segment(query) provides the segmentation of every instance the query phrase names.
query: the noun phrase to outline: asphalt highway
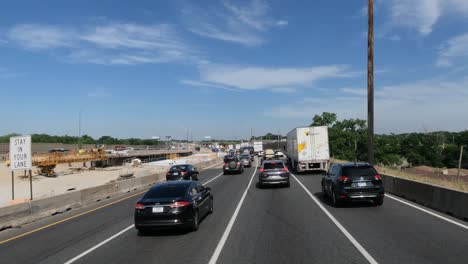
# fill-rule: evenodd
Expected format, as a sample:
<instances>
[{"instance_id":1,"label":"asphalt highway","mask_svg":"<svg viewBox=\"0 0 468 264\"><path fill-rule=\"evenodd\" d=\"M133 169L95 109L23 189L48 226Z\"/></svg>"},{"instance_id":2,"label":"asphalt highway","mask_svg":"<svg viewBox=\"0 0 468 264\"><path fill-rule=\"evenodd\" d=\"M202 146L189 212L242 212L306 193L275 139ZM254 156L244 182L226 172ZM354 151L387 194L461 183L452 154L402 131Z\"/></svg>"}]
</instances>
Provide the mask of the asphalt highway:
<instances>
[{"instance_id":1,"label":"asphalt highway","mask_svg":"<svg viewBox=\"0 0 468 264\"><path fill-rule=\"evenodd\" d=\"M21 227L0 232L0 263L191 263L396 263L468 263L468 224L464 222L417 205L410 206L390 195L385 198L384 206L379 207L363 202L335 208L321 196L320 174L302 174L291 177L291 188L256 188L258 171L256 166L246 169L242 175L222 175L220 164L200 173L200 181L211 187L214 197L214 213L204 218L198 231L192 232L172 230L155 232L144 236L139 236L133 226L134 205L144 193L134 193L102 202L92 206L58 215Z\"/></svg>"}]
</instances>

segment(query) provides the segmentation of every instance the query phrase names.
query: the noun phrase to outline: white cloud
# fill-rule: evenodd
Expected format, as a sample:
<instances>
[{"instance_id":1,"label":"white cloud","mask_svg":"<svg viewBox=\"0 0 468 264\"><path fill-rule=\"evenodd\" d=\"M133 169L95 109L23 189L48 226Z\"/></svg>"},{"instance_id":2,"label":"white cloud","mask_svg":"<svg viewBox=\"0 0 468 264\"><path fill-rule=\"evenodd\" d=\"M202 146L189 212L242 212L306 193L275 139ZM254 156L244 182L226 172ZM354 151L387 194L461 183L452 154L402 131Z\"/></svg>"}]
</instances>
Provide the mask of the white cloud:
<instances>
[{"instance_id":1,"label":"white cloud","mask_svg":"<svg viewBox=\"0 0 468 264\"><path fill-rule=\"evenodd\" d=\"M441 49L439 53L439 56L435 65L445 67L453 65L452 60L459 58L468 57L468 33L467 33L454 37L450 39L443 44Z\"/></svg>"},{"instance_id":2,"label":"white cloud","mask_svg":"<svg viewBox=\"0 0 468 264\"><path fill-rule=\"evenodd\" d=\"M272 92L281 93L287 93L285 94L292 93L296 93L297 91L298 90L292 87L276 87L271 89Z\"/></svg>"},{"instance_id":3,"label":"white cloud","mask_svg":"<svg viewBox=\"0 0 468 264\"><path fill-rule=\"evenodd\" d=\"M431 130L464 130L468 121L468 116L465 111L468 107L468 92L466 88L468 84L468 77L449 81L438 78L394 85L385 86L375 91L375 123L377 132L401 132L420 131L423 126ZM366 89L344 88L339 91L347 93L351 96L339 96L335 95L317 100L312 97L313 103L303 100L292 104L265 110L266 115L274 117L305 119L309 120L314 115L325 111L337 113L339 118L366 118L367 108Z\"/></svg>"},{"instance_id":4,"label":"white cloud","mask_svg":"<svg viewBox=\"0 0 468 264\"><path fill-rule=\"evenodd\" d=\"M386 37L386 38L392 41L400 41L401 39L402 38L398 35L393 35Z\"/></svg>"},{"instance_id":5,"label":"white cloud","mask_svg":"<svg viewBox=\"0 0 468 264\"><path fill-rule=\"evenodd\" d=\"M239 90L230 88L225 86L211 83L199 81L189 80L182 80L181 83L186 85L199 87L206 88L211 88L222 89L230 91L234 91L239 92Z\"/></svg>"},{"instance_id":6,"label":"white cloud","mask_svg":"<svg viewBox=\"0 0 468 264\"><path fill-rule=\"evenodd\" d=\"M443 15L450 14L457 14L468 18L468 1L464 0L390 0L384 2L390 6L390 10L391 24L416 30L423 35L427 35L431 33L436 24Z\"/></svg>"},{"instance_id":7,"label":"white cloud","mask_svg":"<svg viewBox=\"0 0 468 264\"><path fill-rule=\"evenodd\" d=\"M55 26L35 24L19 25L12 28L8 34L9 39L25 48L35 51L55 49L65 53L62 60L66 61L102 64L133 64L156 63L193 59L196 57L194 49L190 49L178 37L174 29L169 25L164 24L154 25L146 25L131 23L117 23L107 22L101 25L67 29Z\"/></svg>"},{"instance_id":8,"label":"white cloud","mask_svg":"<svg viewBox=\"0 0 468 264\"><path fill-rule=\"evenodd\" d=\"M10 70L6 68L2 67L0 67L0 79L6 79L18 77L24 75L19 73L13 72Z\"/></svg>"},{"instance_id":9,"label":"white cloud","mask_svg":"<svg viewBox=\"0 0 468 264\"><path fill-rule=\"evenodd\" d=\"M47 25L29 24L22 24L14 27L8 32L7 37L13 41L17 43L24 48L34 50L40 50L57 48L62 47L69 47L73 46L73 33L70 31L59 27Z\"/></svg>"},{"instance_id":10,"label":"white cloud","mask_svg":"<svg viewBox=\"0 0 468 264\"><path fill-rule=\"evenodd\" d=\"M286 20L278 20L276 23L276 25L281 27L286 26L288 25L288 21Z\"/></svg>"},{"instance_id":11,"label":"white cloud","mask_svg":"<svg viewBox=\"0 0 468 264\"><path fill-rule=\"evenodd\" d=\"M298 86L300 87L309 86L320 80L331 78L337 78L354 77L357 73L349 71L347 66L339 65L321 66L305 68L271 68L247 66L247 67L206 63L199 66L200 80L205 83L244 90L259 90L264 89L279 92L290 92Z\"/></svg>"},{"instance_id":12,"label":"white cloud","mask_svg":"<svg viewBox=\"0 0 468 264\"><path fill-rule=\"evenodd\" d=\"M90 92L88 92L88 97L97 98L106 98L111 96L111 94L107 91L109 90L103 89L97 89L97 90Z\"/></svg>"},{"instance_id":13,"label":"white cloud","mask_svg":"<svg viewBox=\"0 0 468 264\"><path fill-rule=\"evenodd\" d=\"M187 22L188 29L192 32L201 36L214 39L241 44L247 46L256 46L261 44L265 41L260 34L273 26L284 27L289 23L285 20L280 20L276 21L268 17L269 6L264 0L253 0L246 5L235 5L229 1L223 1L221 8L214 9L210 10L193 8L187 8L183 10L183 15Z\"/></svg>"},{"instance_id":14,"label":"white cloud","mask_svg":"<svg viewBox=\"0 0 468 264\"><path fill-rule=\"evenodd\" d=\"M362 96L366 96L367 94L367 88L363 88L359 89L355 88L340 88L341 92L348 94Z\"/></svg>"}]
</instances>

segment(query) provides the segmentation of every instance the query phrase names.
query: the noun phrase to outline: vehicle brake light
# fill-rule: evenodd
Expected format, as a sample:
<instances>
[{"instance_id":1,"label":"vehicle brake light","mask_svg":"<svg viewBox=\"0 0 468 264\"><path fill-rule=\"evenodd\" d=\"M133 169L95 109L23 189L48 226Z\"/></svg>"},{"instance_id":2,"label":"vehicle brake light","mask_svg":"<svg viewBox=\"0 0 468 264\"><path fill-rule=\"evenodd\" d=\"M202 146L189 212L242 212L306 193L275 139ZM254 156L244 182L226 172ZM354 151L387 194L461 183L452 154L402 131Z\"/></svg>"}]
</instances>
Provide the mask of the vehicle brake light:
<instances>
[{"instance_id":1,"label":"vehicle brake light","mask_svg":"<svg viewBox=\"0 0 468 264\"><path fill-rule=\"evenodd\" d=\"M170 175L172 173L168 172L167 171L166 175Z\"/></svg>"},{"instance_id":2,"label":"vehicle brake light","mask_svg":"<svg viewBox=\"0 0 468 264\"><path fill-rule=\"evenodd\" d=\"M144 210L145 209L145 205L141 203L137 203L135 206L135 209L142 210Z\"/></svg>"},{"instance_id":3,"label":"vehicle brake light","mask_svg":"<svg viewBox=\"0 0 468 264\"><path fill-rule=\"evenodd\" d=\"M176 202L175 202L171 204L171 208L179 208L186 207L190 205L190 203L185 201L178 201Z\"/></svg>"},{"instance_id":4,"label":"vehicle brake light","mask_svg":"<svg viewBox=\"0 0 468 264\"><path fill-rule=\"evenodd\" d=\"M260 171L262 173L265 171L264 168L261 168Z\"/></svg>"},{"instance_id":5,"label":"vehicle brake light","mask_svg":"<svg viewBox=\"0 0 468 264\"><path fill-rule=\"evenodd\" d=\"M184 175L188 174L188 172L181 172L182 175Z\"/></svg>"},{"instance_id":6,"label":"vehicle brake light","mask_svg":"<svg viewBox=\"0 0 468 264\"><path fill-rule=\"evenodd\" d=\"M382 178L380 174L378 174L374 176L374 179L377 180L382 180Z\"/></svg>"},{"instance_id":7,"label":"vehicle brake light","mask_svg":"<svg viewBox=\"0 0 468 264\"><path fill-rule=\"evenodd\" d=\"M238 162L237 161L237 165L240 165L242 163Z\"/></svg>"},{"instance_id":8,"label":"vehicle brake light","mask_svg":"<svg viewBox=\"0 0 468 264\"><path fill-rule=\"evenodd\" d=\"M286 168L285 166L281 171L287 172L288 170L287 166Z\"/></svg>"},{"instance_id":9,"label":"vehicle brake light","mask_svg":"<svg viewBox=\"0 0 468 264\"><path fill-rule=\"evenodd\" d=\"M348 177L343 175L344 176L340 176L339 179L339 181L347 181L349 178Z\"/></svg>"}]
</instances>

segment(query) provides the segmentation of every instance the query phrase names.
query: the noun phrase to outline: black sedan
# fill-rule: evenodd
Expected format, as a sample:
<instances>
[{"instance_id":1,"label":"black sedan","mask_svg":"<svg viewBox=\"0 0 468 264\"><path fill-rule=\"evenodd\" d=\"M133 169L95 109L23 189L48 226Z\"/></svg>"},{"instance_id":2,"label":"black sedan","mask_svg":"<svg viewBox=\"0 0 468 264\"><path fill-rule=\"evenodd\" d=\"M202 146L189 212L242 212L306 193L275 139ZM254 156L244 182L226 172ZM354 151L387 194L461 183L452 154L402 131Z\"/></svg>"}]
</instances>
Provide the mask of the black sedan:
<instances>
[{"instance_id":1,"label":"black sedan","mask_svg":"<svg viewBox=\"0 0 468 264\"><path fill-rule=\"evenodd\" d=\"M181 165L176 165L172 166L166 174L166 180L168 181L181 180L198 180L198 176L199 172L193 165L187 164L179 164Z\"/></svg>"},{"instance_id":2,"label":"black sedan","mask_svg":"<svg viewBox=\"0 0 468 264\"><path fill-rule=\"evenodd\" d=\"M191 181L172 181L158 184L152 187L135 206L135 215L134 213L135 228L142 234L151 229L155 229L177 227L187 228L193 230L197 230L201 219L208 214L213 213L213 196L209 187L205 187L197 182Z\"/></svg>"}]
</instances>

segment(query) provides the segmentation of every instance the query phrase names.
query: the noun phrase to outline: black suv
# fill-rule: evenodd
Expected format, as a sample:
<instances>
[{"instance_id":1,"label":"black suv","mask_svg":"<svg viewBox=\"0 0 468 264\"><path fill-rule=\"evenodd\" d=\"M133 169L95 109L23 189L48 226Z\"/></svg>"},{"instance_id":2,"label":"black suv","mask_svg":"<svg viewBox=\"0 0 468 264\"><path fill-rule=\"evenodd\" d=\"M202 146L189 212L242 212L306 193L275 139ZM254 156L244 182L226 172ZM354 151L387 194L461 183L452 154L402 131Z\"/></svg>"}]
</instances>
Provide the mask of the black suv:
<instances>
[{"instance_id":1,"label":"black suv","mask_svg":"<svg viewBox=\"0 0 468 264\"><path fill-rule=\"evenodd\" d=\"M331 197L334 206L339 206L342 202L352 200L372 200L374 204L379 206L383 204L384 194L384 188L381 176L378 173L373 166L368 163L359 162L357 163L345 163L335 164L330 168L329 172L323 176L321 184L324 197Z\"/></svg>"}]
</instances>

